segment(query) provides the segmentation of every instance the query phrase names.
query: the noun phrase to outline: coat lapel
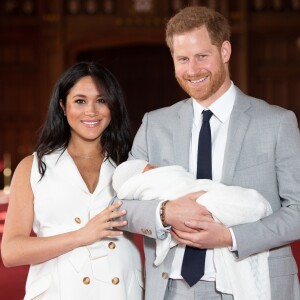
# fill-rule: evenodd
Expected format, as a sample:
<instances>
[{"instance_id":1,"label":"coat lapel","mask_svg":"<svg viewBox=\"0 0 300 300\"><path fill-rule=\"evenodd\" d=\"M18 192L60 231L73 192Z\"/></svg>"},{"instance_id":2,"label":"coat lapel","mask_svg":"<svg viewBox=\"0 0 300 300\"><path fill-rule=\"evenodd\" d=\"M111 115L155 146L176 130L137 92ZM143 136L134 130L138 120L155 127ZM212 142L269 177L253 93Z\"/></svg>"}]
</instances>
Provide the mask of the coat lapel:
<instances>
[{"instance_id":1,"label":"coat lapel","mask_svg":"<svg viewBox=\"0 0 300 300\"><path fill-rule=\"evenodd\" d=\"M59 156L57 156L56 166L55 167L62 181L68 181L70 184L75 186L83 191L88 194L90 194L90 193L75 164L73 160L66 150Z\"/></svg>"},{"instance_id":2,"label":"coat lapel","mask_svg":"<svg viewBox=\"0 0 300 300\"><path fill-rule=\"evenodd\" d=\"M246 112L250 107L251 105L245 94L238 90L232 112L231 113L228 131L227 141L225 151L224 158L224 162L222 176L222 183L229 185L231 185L236 165L239 158L244 138L251 118Z\"/></svg>"},{"instance_id":3,"label":"coat lapel","mask_svg":"<svg viewBox=\"0 0 300 300\"><path fill-rule=\"evenodd\" d=\"M116 167L116 165L113 161L108 158L109 159L105 159L102 163L99 176L99 181L97 186L93 194L96 195L97 195L102 192L104 188L110 185L111 185L112 179L113 174Z\"/></svg>"},{"instance_id":4,"label":"coat lapel","mask_svg":"<svg viewBox=\"0 0 300 300\"><path fill-rule=\"evenodd\" d=\"M178 122L174 123L173 138L173 144L174 150L175 164L181 165L183 167L187 170L189 169L189 156L190 140L192 128L193 116L193 112L192 99L185 100L186 101L178 112Z\"/></svg>"}]
</instances>

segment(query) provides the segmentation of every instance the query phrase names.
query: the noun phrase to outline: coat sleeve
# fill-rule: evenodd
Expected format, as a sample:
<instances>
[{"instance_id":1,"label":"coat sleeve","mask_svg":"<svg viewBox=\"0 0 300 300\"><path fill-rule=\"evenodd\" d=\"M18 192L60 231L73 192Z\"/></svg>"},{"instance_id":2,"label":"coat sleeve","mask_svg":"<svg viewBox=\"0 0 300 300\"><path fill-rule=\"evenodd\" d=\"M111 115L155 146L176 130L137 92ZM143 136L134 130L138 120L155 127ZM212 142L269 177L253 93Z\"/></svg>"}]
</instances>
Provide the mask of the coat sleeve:
<instances>
[{"instance_id":1,"label":"coat sleeve","mask_svg":"<svg viewBox=\"0 0 300 300\"><path fill-rule=\"evenodd\" d=\"M122 200L123 204L121 208L126 210L127 213L125 217L128 221L128 225L121 228L124 230L144 235L153 238L158 238L156 231L156 219L155 219L157 207L162 200L139 201L141 200ZM135 137L131 152L129 154L129 160L136 159L143 159L149 162L147 147L147 134L148 118L148 114L145 114L141 125Z\"/></svg>"}]
</instances>

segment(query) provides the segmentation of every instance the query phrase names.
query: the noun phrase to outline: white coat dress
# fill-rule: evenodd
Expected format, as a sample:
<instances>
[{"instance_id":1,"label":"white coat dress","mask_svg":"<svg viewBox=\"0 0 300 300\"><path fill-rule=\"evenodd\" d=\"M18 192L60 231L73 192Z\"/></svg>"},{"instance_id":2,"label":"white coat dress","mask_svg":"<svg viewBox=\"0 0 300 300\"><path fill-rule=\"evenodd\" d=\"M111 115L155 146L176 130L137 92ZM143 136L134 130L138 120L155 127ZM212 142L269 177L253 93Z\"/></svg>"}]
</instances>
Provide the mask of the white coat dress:
<instances>
[{"instance_id":1,"label":"white coat dress","mask_svg":"<svg viewBox=\"0 0 300 300\"><path fill-rule=\"evenodd\" d=\"M100 240L89 246L77 248L65 254L40 264L31 265L27 279L25 300L33 299L54 300L80 300L84 299L91 300L143 300L143 287L142 268L140 254L133 242L125 236L108 238ZM40 180L37 163L37 158L35 153L31 174L31 184L34 195L34 221L33 230L37 236L44 237L60 234L76 230L84 226L90 219L108 206L114 195L111 183L113 173L116 165L107 159L102 164L98 184L94 192L90 193L75 164L66 150L56 152L44 157L47 169L44 177Z\"/></svg>"}]
</instances>

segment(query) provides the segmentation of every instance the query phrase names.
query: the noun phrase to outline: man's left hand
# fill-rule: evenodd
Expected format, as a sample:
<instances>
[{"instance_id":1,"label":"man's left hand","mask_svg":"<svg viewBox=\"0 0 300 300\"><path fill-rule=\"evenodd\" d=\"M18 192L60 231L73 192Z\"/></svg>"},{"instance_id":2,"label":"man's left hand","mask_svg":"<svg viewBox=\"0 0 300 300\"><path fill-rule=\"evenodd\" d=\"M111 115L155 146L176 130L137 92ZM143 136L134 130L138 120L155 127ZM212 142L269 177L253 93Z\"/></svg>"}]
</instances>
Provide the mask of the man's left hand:
<instances>
[{"instance_id":1,"label":"man's left hand","mask_svg":"<svg viewBox=\"0 0 300 300\"><path fill-rule=\"evenodd\" d=\"M206 249L209 248L232 247L232 239L231 235L230 230L223 225L224 224L217 223L212 220L211 222L205 221L191 220L185 222L185 225L190 228L196 230L196 232L184 232L179 230L173 229L171 233L174 238L179 242L183 244L198 248Z\"/></svg>"}]
</instances>

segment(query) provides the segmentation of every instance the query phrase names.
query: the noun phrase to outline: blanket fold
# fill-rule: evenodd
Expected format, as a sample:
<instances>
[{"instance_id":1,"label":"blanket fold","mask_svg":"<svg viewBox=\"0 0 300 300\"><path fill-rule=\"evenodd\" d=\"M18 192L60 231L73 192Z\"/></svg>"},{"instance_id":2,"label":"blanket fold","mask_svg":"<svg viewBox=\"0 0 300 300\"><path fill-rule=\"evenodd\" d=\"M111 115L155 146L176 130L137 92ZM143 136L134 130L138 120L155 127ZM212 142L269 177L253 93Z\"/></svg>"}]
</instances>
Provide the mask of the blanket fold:
<instances>
[{"instance_id":1,"label":"blanket fold","mask_svg":"<svg viewBox=\"0 0 300 300\"><path fill-rule=\"evenodd\" d=\"M127 199L150 200L154 199L171 200L176 199L186 194L198 191L205 191L207 192L197 199L198 203L206 207L212 214L215 221L223 224L227 227L245 223L254 222L271 214L272 210L268 201L256 191L235 186L228 186L205 179L200 179L196 180L193 175L180 166L172 166L160 167L144 173L141 173L147 162L139 160L135 161L128 161L120 165L116 170L113 177L113 186L117 193L118 199ZM219 292L232 294L235 300L271 300L268 261L268 251L254 255L242 260L237 260L232 252L227 248L215 248L213 256L216 272L216 287ZM156 257L154 264L157 266L162 263L170 248L176 246L176 241L172 239L170 233L165 240L156 240Z\"/></svg>"}]
</instances>

